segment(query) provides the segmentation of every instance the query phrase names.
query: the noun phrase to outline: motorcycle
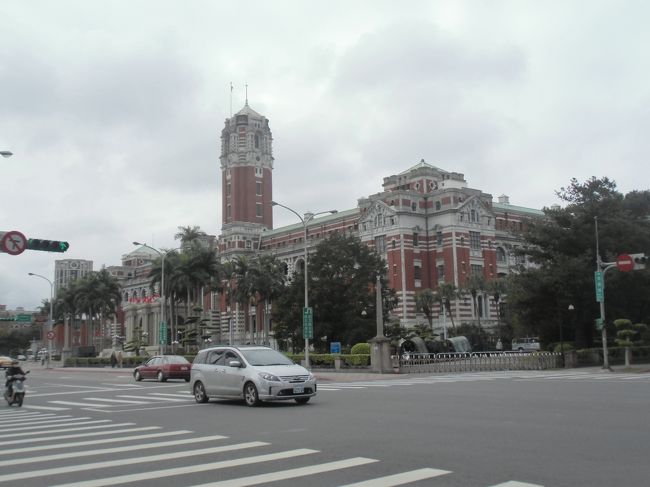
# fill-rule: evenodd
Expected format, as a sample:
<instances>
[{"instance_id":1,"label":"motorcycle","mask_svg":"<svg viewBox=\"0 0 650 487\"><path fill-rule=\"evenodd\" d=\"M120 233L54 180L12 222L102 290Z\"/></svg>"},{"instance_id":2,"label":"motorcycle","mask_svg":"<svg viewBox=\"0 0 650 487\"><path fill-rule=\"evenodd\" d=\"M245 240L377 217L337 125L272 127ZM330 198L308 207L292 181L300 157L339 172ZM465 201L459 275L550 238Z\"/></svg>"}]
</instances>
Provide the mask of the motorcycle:
<instances>
[{"instance_id":1,"label":"motorcycle","mask_svg":"<svg viewBox=\"0 0 650 487\"><path fill-rule=\"evenodd\" d=\"M12 404L17 404L18 408L22 406L25 394L25 389L24 382L26 378L26 374L30 372L29 371L24 374L17 374L9 376L10 382L9 386L5 390L4 397L10 407Z\"/></svg>"}]
</instances>

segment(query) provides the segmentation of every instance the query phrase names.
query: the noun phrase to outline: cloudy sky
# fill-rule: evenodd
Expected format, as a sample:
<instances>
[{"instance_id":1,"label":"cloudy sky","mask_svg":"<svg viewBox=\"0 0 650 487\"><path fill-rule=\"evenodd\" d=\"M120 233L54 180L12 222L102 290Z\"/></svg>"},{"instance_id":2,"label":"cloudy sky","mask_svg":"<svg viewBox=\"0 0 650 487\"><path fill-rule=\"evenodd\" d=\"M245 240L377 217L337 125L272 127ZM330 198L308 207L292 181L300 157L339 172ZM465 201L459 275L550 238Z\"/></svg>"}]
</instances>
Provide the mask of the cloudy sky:
<instances>
[{"instance_id":1,"label":"cloudy sky","mask_svg":"<svg viewBox=\"0 0 650 487\"><path fill-rule=\"evenodd\" d=\"M244 105L246 83L251 107L269 118L274 138L274 199L301 212L354 208L358 198L380 192L383 177L401 172L423 159L442 169L464 173L469 185L497 196L507 194L513 204L541 209L557 202L554 191L569 183L570 178L611 177L622 192L649 188L646 161L650 148L650 55L649 3L645 1L379 1L342 1L94 0L1 0L0 5L0 150L11 150L15 156L0 160L0 231L19 230L28 237L67 240L71 249L65 254L27 251L17 257L0 253L0 304L34 310L49 294L49 284L26 273L30 271L53 279L54 261L63 257L93 260L96 271L104 265L118 265L137 239L159 248L174 248L177 226L197 225L215 236L221 229L220 132L232 106L234 113ZM275 226L296 223L293 214L274 208Z\"/></svg>"}]
</instances>

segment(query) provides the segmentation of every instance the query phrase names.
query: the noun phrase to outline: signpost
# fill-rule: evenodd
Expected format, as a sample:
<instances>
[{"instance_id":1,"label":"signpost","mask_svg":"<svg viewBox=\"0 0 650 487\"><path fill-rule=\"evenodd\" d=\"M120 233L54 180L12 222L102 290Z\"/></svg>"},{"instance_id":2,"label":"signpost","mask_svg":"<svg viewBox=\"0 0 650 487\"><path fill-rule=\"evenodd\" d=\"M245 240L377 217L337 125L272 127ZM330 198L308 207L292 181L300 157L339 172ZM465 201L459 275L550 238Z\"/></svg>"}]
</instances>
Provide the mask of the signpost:
<instances>
[{"instance_id":1,"label":"signpost","mask_svg":"<svg viewBox=\"0 0 650 487\"><path fill-rule=\"evenodd\" d=\"M305 339L313 339L313 309L310 307L306 308L303 308L303 335Z\"/></svg>"},{"instance_id":2,"label":"signpost","mask_svg":"<svg viewBox=\"0 0 650 487\"><path fill-rule=\"evenodd\" d=\"M604 302L604 286L603 271L595 271L595 282L596 302Z\"/></svg>"},{"instance_id":3,"label":"signpost","mask_svg":"<svg viewBox=\"0 0 650 487\"><path fill-rule=\"evenodd\" d=\"M167 322L165 321L161 321L160 326L159 337L159 341L161 345L166 344L167 342Z\"/></svg>"}]
</instances>

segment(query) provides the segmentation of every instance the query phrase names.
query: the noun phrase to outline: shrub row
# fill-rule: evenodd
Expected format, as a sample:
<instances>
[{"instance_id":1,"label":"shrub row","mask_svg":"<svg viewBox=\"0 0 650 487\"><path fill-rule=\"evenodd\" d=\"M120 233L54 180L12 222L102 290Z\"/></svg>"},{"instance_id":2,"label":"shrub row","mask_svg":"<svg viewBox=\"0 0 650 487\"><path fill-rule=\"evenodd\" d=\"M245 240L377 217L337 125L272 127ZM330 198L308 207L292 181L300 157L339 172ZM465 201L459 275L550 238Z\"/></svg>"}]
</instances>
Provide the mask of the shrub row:
<instances>
[{"instance_id":1,"label":"shrub row","mask_svg":"<svg viewBox=\"0 0 650 487\"><path fill-rule=\"evenodd\" d=\"M334 368L335 364L335 358L340 358L342 367L350 368L363 367L368 367L370 364L370 354L324 354L310 353L309 356L310 362L310 366L318 368ZM304 354L286 354L290 359L299 364L304 358Z\"/></svg>"},{"instance_id":2,"label":"shrub row","mask_svg":"<svg viewBox=\"0 0 650 487\"><path fill-rule=\"evenodd\" d=\"M595 366L603 363L602 352L602 348L593 348L589 349L582 349L576 351L578 366ZM638 347L631 347L632 355L632 362L641 363L650 363L650 346L640 346ZM625 360L625 347L608 347L608 355L610 364L616 365L623 364Z\"/></svg>"}]
</instances>

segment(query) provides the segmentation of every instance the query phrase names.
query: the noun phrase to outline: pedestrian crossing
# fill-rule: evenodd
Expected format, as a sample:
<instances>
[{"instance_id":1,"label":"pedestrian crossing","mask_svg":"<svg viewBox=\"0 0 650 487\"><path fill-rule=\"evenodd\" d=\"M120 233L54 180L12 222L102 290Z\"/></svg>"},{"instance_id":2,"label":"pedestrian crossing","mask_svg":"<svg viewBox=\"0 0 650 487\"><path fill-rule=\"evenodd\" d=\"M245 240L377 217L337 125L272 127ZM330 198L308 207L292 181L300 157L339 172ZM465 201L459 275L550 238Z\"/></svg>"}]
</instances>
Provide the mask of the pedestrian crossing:
<instances>
[{"instance_id":1,"label":"pedestrian crossing","mask_svg":"<svg viewBox=\"0 0 650 487\"><path fill-rule=\"evenodd\" d=\"M446 383L490 381L498 380L529 381L587 381L624 382L650 382L650 374L644 373L596 373L589 371L574 371L570 372L558 371L491 371L493 372L462 373L433 375L424 377L420 376L414 377L405 376L383 380L332 382L323 382L318 384L318 392L381 388Z\"/></svg>"},{"instance_id":2,"label":"pedestrian crossing","mask_svg":"<svg viewBox=\"0 0 650 487\"><path fill-rule=\"evenodd\" d=\"M3 452L0 462L0 486L7 485L70 487L92 487L147 484L152 485L165 478L165 484L180 487L242 487L316 477L320 485L338 485L346 487L395 487L421 481L435 487L436 478L448 478L462 473L426 465L408 470L391 467L390 458L382 469L368 468L382 463L382 459L362 456L347 456L339 451L323 451L316 448L287 448L274 445L268 438L240 440L213 432L196 432L185 429L173 429L156 426L140 427L136 424L101 420L103 430L84 430L89 421L86 416L32 412L24 409L13 408L0 411L0 448ZM544 487L536 484L505 479L502 483L477 485L473 482L472 487ZM51 422L60 420L71 425L62 431L53 427ZM347 472L354 472L354 482L341 481Z\"/></svg>"}]
</instances>

